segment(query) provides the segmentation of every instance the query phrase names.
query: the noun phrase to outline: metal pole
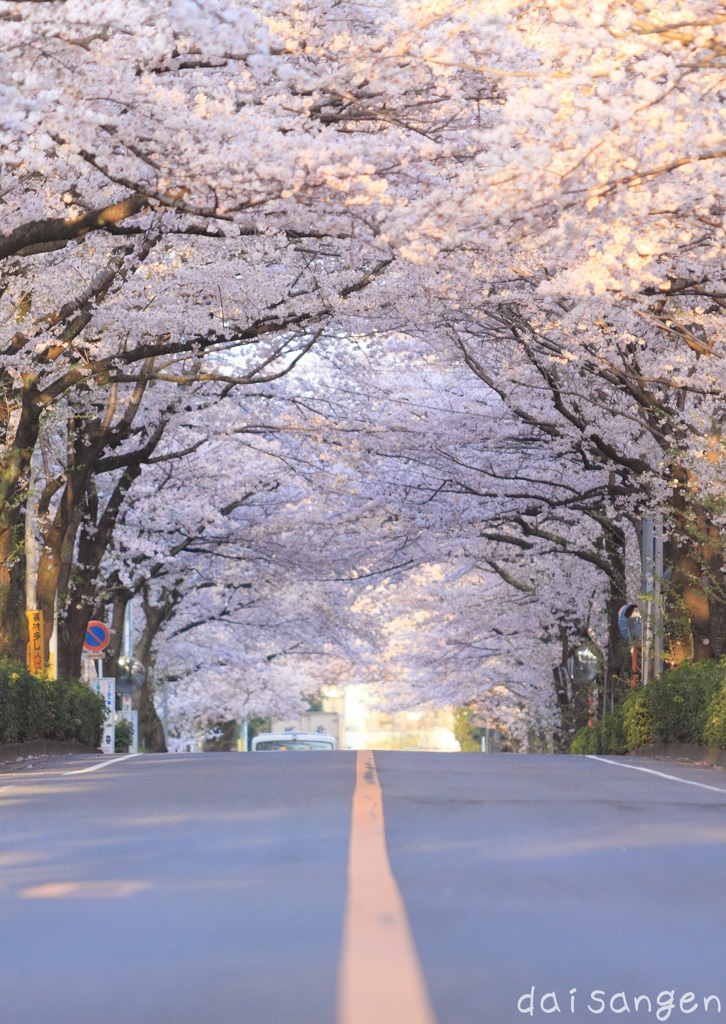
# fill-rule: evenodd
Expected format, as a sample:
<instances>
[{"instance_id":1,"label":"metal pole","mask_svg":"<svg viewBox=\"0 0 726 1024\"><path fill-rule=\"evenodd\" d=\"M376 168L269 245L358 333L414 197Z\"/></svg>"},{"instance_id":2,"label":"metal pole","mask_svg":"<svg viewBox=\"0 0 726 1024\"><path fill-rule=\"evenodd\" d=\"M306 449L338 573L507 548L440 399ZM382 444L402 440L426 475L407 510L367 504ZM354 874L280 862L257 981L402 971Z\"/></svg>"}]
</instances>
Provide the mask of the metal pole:
<instances>
[{"instance_id":1,"label":"metal pole","mask_svg":"<svg viewBox=\"0 0 726 1024\"><path fill-rule=\"evenodd\" d=\"M122 644L124 656L128 658L132 658L132 646L133 642L132 638L133 624L132 598L130 598L125 605L123 631L123 642Z\"/></svg>"},{"instance_id":2,"label":"metal pole","mask_svg":"<svg viewBox=\"0 0 726 1024\"><path fill-rule=\"evenodd\" d=\"M650 659L652 647L653 623L654 560L654 521L652 516L648 515L643 517L642 524L642 590L644 598L643 605L644 616L643 629L642 663L641 676L644 686L649 682Z\"/></svg>"},{"instance_id":3,"label":"metal pole","mask_svg":"<svg viewBox=\"0 0 726 1024\"><path fill-rule=\"evenodd\" d=\"M664 576L664 556L663 523L662 514L658 514L655 519L654 542L653 630L654 650L654 676L656 677L663 671L664 663L663 657L664 641L662 592L662 584Z\"/></svg>"},{"instance_id":4,"label":"metal pole","mask_svg":"<svg viewBox=\"0 0 726 1024\"><path fill-rule=\"evenodd\" d=\"M162 689L162 724L164 735L165 744L168 749L168 711L167 688L167 681L164 677Z\"/></svg>"}]
</instances>

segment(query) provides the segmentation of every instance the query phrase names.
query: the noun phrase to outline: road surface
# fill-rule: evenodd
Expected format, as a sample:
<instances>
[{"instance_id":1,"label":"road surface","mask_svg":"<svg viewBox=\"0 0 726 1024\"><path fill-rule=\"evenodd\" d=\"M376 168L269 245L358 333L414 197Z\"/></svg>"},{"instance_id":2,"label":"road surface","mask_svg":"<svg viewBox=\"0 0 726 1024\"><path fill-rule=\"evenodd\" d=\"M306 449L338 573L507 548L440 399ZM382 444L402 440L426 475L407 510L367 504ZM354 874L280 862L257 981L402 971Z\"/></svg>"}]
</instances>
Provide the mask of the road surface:
<instances>
[{"instance_id":1,"label":"road surface","mask_svg":"<svg viewBox=\"0 0 726 1024\"><path fill-rule=\"evenodd\" d=\"M151 755L122 759L75 756L0 775L0 1024L413 1024L511 1024L517 1022L726 1021L726 895L726 773L636 758L347 752Z\"/></svg>"}]
</instances>

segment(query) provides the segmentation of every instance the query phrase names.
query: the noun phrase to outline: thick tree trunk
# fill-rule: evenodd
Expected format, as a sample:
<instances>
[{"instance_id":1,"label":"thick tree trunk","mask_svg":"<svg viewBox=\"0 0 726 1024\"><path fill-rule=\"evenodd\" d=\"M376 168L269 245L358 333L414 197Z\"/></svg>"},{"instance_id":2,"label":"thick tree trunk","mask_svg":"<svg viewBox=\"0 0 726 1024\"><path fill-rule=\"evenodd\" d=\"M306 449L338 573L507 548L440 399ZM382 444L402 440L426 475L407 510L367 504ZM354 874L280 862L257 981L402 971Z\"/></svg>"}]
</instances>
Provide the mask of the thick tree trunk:
<instances>
[{"instance_id":1,"label":"thick tree trunk","mask_svg":"<svg viewBox=\"0 0 726 1024\"><path fill-rule=\"evenodd\" d=\"M5 456L0 464L0 655L25 660L29 636L25 614L25 532L24 528L27 482L33 451L37 442L40 422L40 411L37 400L37 380L27 376L20 397L20 414L12 441L7 444Z\"/></svg>"},{"instance_id":2,"label":"thick tree trunk","mask_svg":"<svg viewBox=\"0 0 726 1024\"><path fill-rule=\"evenodd\" d=\"M163 724L156 710L153 698L154 691L153 676L153 665L148 665L146 678L138 694L137 705L139 720L139 738L148 752L165 753L167 749Z\"/></svg>"},{"instance_id":3,"label":"thick tree trunk","mask_svg":"<svg viewBox=\"0 0 726 1024\"><path fill-rule=\"evenodd\" d=\"M83 650L88 622L95 617L96 605L95 587L92 587L92 594L81 594L76 591L73 595L73 604L64 615L59 615L58 648L58 676L66 678L80 678Z\"/></svg>"},{"instance_id":4,"label":"thick tree trunk","mask_svg":"<svg viewBox=\"0 0 726 1024\"><path fill-rule=\"evenodd\" d=\"M44 535L37 575L37 596L38 606L44 613L44 639L45 655L47 659L52 634L61 567L62 552L64 547L63 540L67 533L64 523L67 504L64 495L53 522ZM68 576L70 576L70 566L68 566ZM72 555L72 543L70 549ZM64 549L68 550L68 544Z\"/></svg>"},{"instance_id":5,"label":"thick tree trunk","mask_svg":"<svg viewBox=\"0 0 726 1024\"><path fill-rule=\"evenodd\" d=\"M59 603L65 610L59 635L59 660L71 674L80 669L82 650L87 624L99 604L105 604L104 587L101 578L101 564L110 544L128 490L141 472L141 464L126 467L99 519L97 513L95 488L92 477L88 480L83 498L80 533L78 543L77 565L83 565L83 572L70 576L67 593L63 591L64 575L59 578ZM61 641L64 649L61 657Z\"/></svg>"},{"instance_id":6,"label":"thick tree trunk","mask_svg":"<svg viewBox=\"0 0 726 1024\"><path fill-rule=\"evenodd\" d=\"M25 660L27 655L27 647L29 640L28 626L25 614L26 607L25 592L25 573L26 565L24 549L24 531L21 518L17 515L17 523L6 525L0 534L0 655L13 659Z\"/></svg>"},{"instance_id":7,"label":"thick tree trunk","mask_svg":"<svg viewBox=\"0 0 726 1024\"><path fill-rule=\"evenodd\" d=\"M609 586L607 603L608 639L607 671L609 684L608 689L612 688L616 702L630 687L631 650L621 635L619 624L619 611L626 602L626 581L625 532L618 526L612 522L604 534L605 548L612 570L608 580Z\"/></svg>"},{"instance_id":8,"label":"thick tree trunk","mask_svg":"<svg viewBox=\"0 0 726 1024\"><path fill-rule=\"evenodd\" d=\"M146 678L138 697L139 725L139 736L146 749L153 752L167 752L163 726L155 707L153 699L154 689L154 662L153 647L160 629L173 613L176 602L174 593L163 595L161 602L156 605L152 604L148 592L143 593L143 607L145 619L144 629L135 650L135 657L144 664L146 671Z\"/></svg>"}]
</instances>

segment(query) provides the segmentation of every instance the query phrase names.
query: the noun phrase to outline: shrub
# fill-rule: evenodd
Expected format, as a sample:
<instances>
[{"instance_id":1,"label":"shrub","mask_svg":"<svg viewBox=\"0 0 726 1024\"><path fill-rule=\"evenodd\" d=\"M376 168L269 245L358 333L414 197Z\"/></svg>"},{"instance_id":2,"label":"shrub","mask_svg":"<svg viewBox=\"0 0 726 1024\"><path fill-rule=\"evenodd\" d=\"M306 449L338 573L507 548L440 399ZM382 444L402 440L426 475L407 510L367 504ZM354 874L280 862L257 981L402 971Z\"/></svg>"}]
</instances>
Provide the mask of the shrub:
<instances>
[{"instance_id":1,"label":"shrub","mask_svg":"<svg viewBox=\"0 0 726 1024\"><path fill-rule=\"evenodd\" d=\"M573 738L570 749L570 753L577 754L622 754L627 753L628 749L625 733L623 714L628 696L616 708L614 712L606 714L603 720L596 721L592 727L588 726L580 729Z\"/></svg>"},{"instance_id":2,"label":"shrub","mask_svg":"<svg viewBox=\"0 0 726 1024\"><path fill-rule=\"evenodd\" d=\"M590 727L579 730L573 739L569 752L581 754L620 754L655 743L693 743L726 749L726 659L683 664L664 673L647 686L629 691L612 712Z\"/></svg>"},{"instance_id":3,"label":"shrub","mask_svg":"<svg viewBox=\"0 0 726 1024\"><path fill-rule=\"evenodd\" d=\"M583 755L601 753L600 746L600 723L596 723L592 727L586 726L578 730L573 737L570 746L569 753Z\"/></svg>"},{"instance_id":4,"label":"shrub","mask_svg":"<svg viewBox=\"0 0 726 1024\"><path fill-rule=\"evenodd\" d=\"M705 743L704 734L709 715L709 707L726 682L726 665L721 661L711 660L693 663L684 663L660 676L647 687L648 699L652 714L651 731L651 743Z\"/></svg>"},{"instance_id":5,"label":"shrub","mask_svg":"<svg viewBox=\"0 0 726 1024\"><path fill-rule=\"evenodd\" d=\"M65 682L66 692L66 718L71 734L64 738L75 740L93 747L99 746L101 741L103 726L107 712L105 700L102 696L96 693L85 683L77 681Z\"/></svg>"},{"instance_id":6,"label":"shrub","mask_svg":"<svg viewBox=\"0 0 726 1024\"><path fill-rule=\"evenodd\" d=\"M633 712L631 708L636 693L632 692L626 695L616 707L614 711L595 723L591 726L587 725L574 734L569 750L569 754L627 754L630 748L626 722L626 715Z\"/></svg>"},{"instance_id":7,"label":"shrub","mask_svg":"<svg viewBox=\"0 0 726 1024\"><path fill-rule=\"evenodd\" d=\"M704 730L704 741L708 747L726 749L726 686L714 696L708 707L706 723Z\"/></svg>"},{"instance_id":8,"label":"shrub","mask_svg":"<svg viewBox=\"0 0 726 1024\"><path fill-rule=\"evenodd\" d=\"M99 746L106 711L105 702L84 683L66 680L52 681L33 676L23 663L0 661L0 743L23 742L39 739L77 741L93 747Z\"/></svg>"},{"instance_id":9,"label":"shrub","mask_svg":"<svg viewBox=\"0 0 726 1024\"><path fill-rule=\"evenodd\" d=\"M118 718L115 724L115 753L128 753L133 739L133 731L131 722L125 718Z\"/></svg>"},{"instance_id":10,"label":"shrub","mask_svg":"<svg viewBox=\"0 0 726 1024\"><path fill-rule=\"evenodd\" d=\"M45 705L42 692L42 682L31 674L23 663L0 663L0 742L21 742L42 737L45 720Z\"/></svg>"},{"instance_id":11,"label":"shrub","mask_svg":"<svg viewBox=\"0 0 726 1024\"><path fill-rule=\"evenodd\" d=\"M618 752L624 753L650 744L652 727L651 687L642 687L630 691L621 702L618 708L622 723L622 740L623 750Z\"/></svg>"}]
</instances>

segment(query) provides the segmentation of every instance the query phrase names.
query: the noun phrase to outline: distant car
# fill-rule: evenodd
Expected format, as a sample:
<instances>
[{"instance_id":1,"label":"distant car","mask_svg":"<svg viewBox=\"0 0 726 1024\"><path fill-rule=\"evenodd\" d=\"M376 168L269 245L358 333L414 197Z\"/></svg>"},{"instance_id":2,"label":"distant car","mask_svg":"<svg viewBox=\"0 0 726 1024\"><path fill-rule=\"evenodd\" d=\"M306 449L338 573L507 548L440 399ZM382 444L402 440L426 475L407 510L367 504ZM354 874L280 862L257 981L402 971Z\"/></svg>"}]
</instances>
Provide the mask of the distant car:
<instances>
[{"instance_id":1,"label":"distant car","mask_svg":"<svg viewBox=\"0 0 726 1024\"><path fill-rule=\"evenodd\" d=\"M251 751L312 750L333 750L337 748L337 741L333 736L323 733L290 732L279 733L263 733L253 738L251 745Z\"/></svg>"}]
</instances>

